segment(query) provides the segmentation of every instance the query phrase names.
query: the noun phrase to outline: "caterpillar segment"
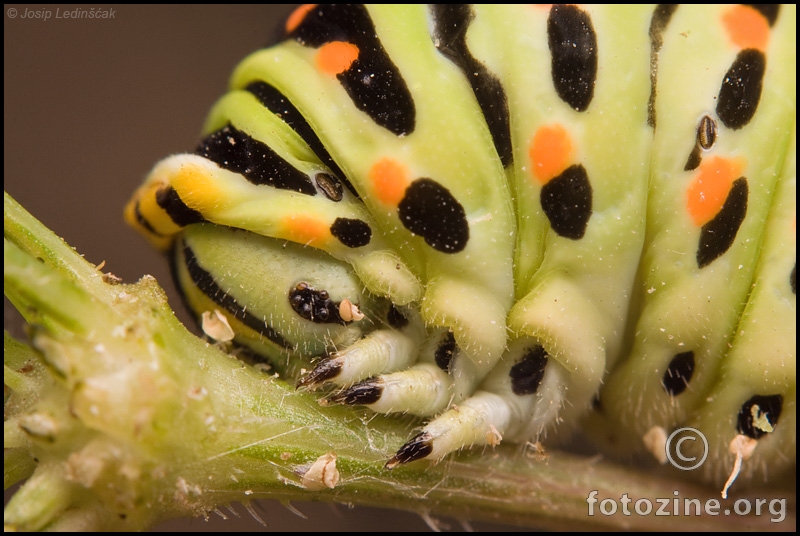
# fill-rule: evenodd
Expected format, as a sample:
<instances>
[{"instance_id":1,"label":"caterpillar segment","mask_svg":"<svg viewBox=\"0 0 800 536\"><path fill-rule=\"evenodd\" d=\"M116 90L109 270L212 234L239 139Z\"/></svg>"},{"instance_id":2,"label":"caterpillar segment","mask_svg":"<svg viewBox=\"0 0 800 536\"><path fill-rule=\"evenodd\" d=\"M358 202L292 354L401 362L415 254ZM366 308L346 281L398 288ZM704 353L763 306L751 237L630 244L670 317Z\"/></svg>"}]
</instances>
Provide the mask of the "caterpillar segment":
<instances>
[{"instance_id":1,"label":"caterpillar segment","mask_svg":"<svg viewBox=\"0 0 800 536\"><path fill-rule=\"evenodd\" d=\"M708 434L713 461L698 476L723 483L740 457L740 480L767 479L767 469L795 464L796 249L795 240L796 19L794 6L524 6L310 6L301 7L286 21L284 41L246 57L233 74L230 92L213 108L196 151L160 162L126 208L127 220L160 249L171 252L176 279L195 315L218 309L232 327L236 341L268 359L302 389L318 391L322 403L364 406L381 413L410 413L430 419L386 464L388 468L423 459L435 461L467 446L560 439L579 426L612 456L650 455L644 436L692 425ZM744 438L758 442L733 454L729 445Z\"/></svg>"},{"instance_id":2,"label":"caterpillar segment","mask_svg":"<svg viewBox=\"0 0 800 536\"><path fill-rule=\"evenodd\" d=\"M234 85L245 84L252 78L268 80L291 99L320 133L320 137L338 159L386 236L409 269L424 282L424 294L417 302L427 326L452 329L461 349L486 372L498 361L506 341L504 320L512 301L513 287L511 275L514 233L506 183L494 178L503 176L484 125L468 87L464 87L460 73L436 52L426 31L424 7L393 14L392 9L378 8L368 14L360 8L320 7L325 14L330 13L333 29L315 27L328 19L306 19L291 32L286 47L259 52L243 64L234 76ZM330 49L314 33L324 36L337 31L346 33L362 54L349 68L335 76L320 71L316 62ZM366 121L363 112L352 104L369 109L369 102L362 103L360 76L350 74L374 68L393 57L391 72L403 73L387 80L377 71L371 83L392 95L391 110L366 111L373 121ZM397 31L382 35L378 44L347 26L366 17L376 29L391 20ZM375 273L355 267L367 288L381 294L384 272ZM337 129L323 126L353 124L359 128ZM290 84L283 73L288 69L296 76ZM465 106L474 110L470 115L456 113ZM429 79L437 80L436 88L430 88ZM474 303L484 304L475 315ZM494 253L490 256L483 254L487 247ZM393 303L403 304L390 294Z\"/></svg>"},{"instance_id":3,"label":"caterpillar segment","mask_svg":"<svg viewBox=\"0 0 800 536\"><path fill-rule=\"evenodd\" d=\"M506 321L513 336L512 348L479 389L482 396L470 398L431 422L391 460L389 467L421 457L422 453L435 460L466 445L496 443L501 436L516 442L536 441L560 413L568 424L587 411L605 373L619 357L636 266L644 238L643 209L646 198L651 134L645 123L644 110L622 105L627 99L646 102L650 81L646 71L623 80L598 78L595 74L625 56L629 70L648 59L647 8L624 9L593 20L591 13L570 5L552 9L516 7L513 15L491 6L475 7L473 26L477 35L491 27L500 35L517 35L524 28L544 41L527 48L498 40L498 50L474 48L483 52L482 63L491 66L493 58L519 60L520 66L496 66L507 95L512 122L511 134L515 147L512 179L518 205L532 207L518 212L519 239L516 284L519 298ZM538 348L548 359L546 389L527 392L511 389L511 374L526 370L520 352L522 347ZM586 84L579 94L554 92L553 65L559 62L559 45L566 41L579 49L572 60ZM610 24L614 16L632 19L629 31L605 34L595 30L593 24ZM554 49L547 57L536 53L536 46ZM417 448L421 437L431 449ZM468 44L473 30L471 25L465 36ZM639 56L621 53L637 49ZM548 86L533 80L549 80Z\"/></svg>"},{"instance_id":4,"label":"caterpillar segment","mask_svg":"<svg viewBox=\"0 0 800 536\"><path fill-rule=\"evenodd\" d=\"M785 193L779 189L794 128L794 114L787 115L784 106L795 107L795 21L783 11L773 19L749 7L739 6L719 10L709 6L690 10L678 9L666 27L658 60L658 80L691 79L693 84L657 83L654 109L658 119L655 129L647 220L647 239L639 270L640 307L635 311L636 327L626 359L609 377L599 395L606 437L621 450L623 444L630 453L644 451L643 437L655 426L669 433L688 423L697 422L717 388L732 382L727 363L741 355L736 335L762 269L756 262L769 242L769 226L764 225ZM727 451L730 434L736 430L721 413L713 413L720 421L713 425L706 420L701 430L725 446L716 450L716 463L707 465L708 476L719 479L729 473L732 457ZM756 22L764 33L756 38L740 26ZM788 355L784 352L768 357L779 371ZM725 415L737 414L744 400L727 408ZM691 57L690 50L707 50L707 55ZM794 256L793 247L782 254Z\"/></svg>"},{"instance_id":5,"label":"caterpillar segment","mask_svg":"<svg viewBox=\"0 0 800 536\"><path fill-rule=\"evenodd\" d=\"M786 335L794 333L796 322L796 138L793 134L787 155L788 159L777 184L773 204L765 226L765 237L761 247L752 288L734 333L730 350L721 363L717 381L700 407L687 422L687 426L704 431L709 443L709 463L702 468L708 479L719 474L728 474L730 482L737 477L747 480L774 478L785 472L793 475L796 429L796 337ZM687 449L690 456L698 454Z\"/></svg>"}]
</instances>

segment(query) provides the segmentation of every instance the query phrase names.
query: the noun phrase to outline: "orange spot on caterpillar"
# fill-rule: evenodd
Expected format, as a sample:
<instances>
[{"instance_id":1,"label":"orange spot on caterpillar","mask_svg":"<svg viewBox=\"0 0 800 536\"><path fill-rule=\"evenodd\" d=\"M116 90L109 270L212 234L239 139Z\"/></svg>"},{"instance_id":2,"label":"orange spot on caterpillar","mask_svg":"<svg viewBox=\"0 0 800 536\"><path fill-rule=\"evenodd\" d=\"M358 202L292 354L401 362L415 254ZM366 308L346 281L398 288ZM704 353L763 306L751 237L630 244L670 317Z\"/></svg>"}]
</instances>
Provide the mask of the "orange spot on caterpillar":
<instances>
[{"instance_id":1,"label":"orange spot on caterpillar","mask_svg":"<svg viewBox=\"0 0 800 536\"><path fill-rule=\"evenodd\" d=\"M176 170L171 177L170 183L184 203L190 208L206 214L226 209L231 205L230 196L221 183L218 176L215 176L211 170L191 163L186 163Z\"/></svg>"},{"instance_id":2,"label":"orange spot on caterpillar","mask_svg":"<svg viewBox=\"0 0 800 536\"><path fill-rule=\"evenodd\" d=\"M410 182L409 178L409 173L405 166L398 162L389 158L383 158L373 165L369 172L369 177L376 195L381 202L388 205L394 206L398 205L403 198L406 190Z\"/></svg>"},{"instance_id":3,"label":"orange spot on caterpillar","mask_svg":"<svg viewBox=\"0 0 800 536\"><path fill-rule=\"evenodd\" d=\"M329 226L324 222L314 217L299 215L296 215L284 218L283 223L286 238L301 244L319 246L330 238Z\"/></svg>"},{"instance_id":4,"label":"orange spot on caterpillar","mask_svg":"<svg viewBox=\"0 0 800 536\"><path fill-rule=\"evenodd\" d=\"M285 25L286 34L293 32L303 21L311 10L315 8L318 4L304 4L294 10L288 18Z\"/></svg>"},{"instance_id":5,"label":"orange spot on caterpillar","mask_svg":"<svg viewBox=\"0 0 800 536\"><path fill-rule=\"evenodd\" d=\"M722 17L722 21L730 39L737 46L743 49L756 49L762 52L766 50L770 33L769 24L766 18L758 11L752 7L744 5L736 5L725 12Z\"/></svg>"},{"instance_id":6,"label":"orange spot on caterpillar","mask_svg":"<svg viewBox=\"0 0 800 536\"><path fill-rule=\"evenodd\" d=\"M573 155L573 149L572 142L568 133L564 127L558 124L541 126L536 132L530 144L529 155L532 165L532 175L540 182L544 184L561 173L568 167Z\"/></svg>"},{"instance_id":7,"label":"orange spot on caterpillar","mask_svg":"<svg viewBox=\"0 0 800 536\"><path fill-rule=\"evenodd\" d=\"M350 43L339 41L334 41L323 45L318 50L316 60L318 68L323 72L329 75L334 76L347 70L358 57L359 51L357 46Z\"/></svg>"},{"instance_id":8,"label":"orange spot on caterpillar","mask_svg":"<svg viewBox=\"0 0 800 536\"><path fill-rule=\"evenodd\" d=\"M700 227L710 221L718 214L726 200L733 182L740 177L744 166L744 161L740 158L726 158L715 156L704 160L699 167L697 175L690 185L687 191L687 210L696 226Z\"/></svg>"}]
</instances>

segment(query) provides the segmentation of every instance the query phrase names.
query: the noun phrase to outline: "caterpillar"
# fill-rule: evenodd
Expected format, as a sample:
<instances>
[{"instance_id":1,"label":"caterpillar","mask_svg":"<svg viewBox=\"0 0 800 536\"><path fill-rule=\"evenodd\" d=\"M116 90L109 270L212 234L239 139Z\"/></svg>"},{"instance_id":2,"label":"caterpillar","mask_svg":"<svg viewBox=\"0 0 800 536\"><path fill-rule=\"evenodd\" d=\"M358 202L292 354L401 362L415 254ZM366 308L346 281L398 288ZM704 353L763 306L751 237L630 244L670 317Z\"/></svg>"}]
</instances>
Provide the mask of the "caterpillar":
<instances>
[{"instance_id":1,"label":"caterpillar","mask_svg":"<svg viewBox=\"0 0 800 536\"><path fill-rule=\"evenodd\" d=\"M391 6L309 5L298 8L284 23L281 42L246 57L233 74L230 91L213 107L196 150L160 161L124 209L127 221L170 257L176 282L194 315L217 311L235 341L263 357L304 390L321 389L324 403L364 406L381 413L412 413L428 422L386 462L387 468L424 459L436 461L461 448L510 442L561 441L579 428L612 454L663 457L665 438L682 427L699 429L708 440L708 462L694 474L710 482L724 481L734 470L742 481L761 481L795 465L796 255L795 6L574 6Z\"/></svg>"}]
</instances>

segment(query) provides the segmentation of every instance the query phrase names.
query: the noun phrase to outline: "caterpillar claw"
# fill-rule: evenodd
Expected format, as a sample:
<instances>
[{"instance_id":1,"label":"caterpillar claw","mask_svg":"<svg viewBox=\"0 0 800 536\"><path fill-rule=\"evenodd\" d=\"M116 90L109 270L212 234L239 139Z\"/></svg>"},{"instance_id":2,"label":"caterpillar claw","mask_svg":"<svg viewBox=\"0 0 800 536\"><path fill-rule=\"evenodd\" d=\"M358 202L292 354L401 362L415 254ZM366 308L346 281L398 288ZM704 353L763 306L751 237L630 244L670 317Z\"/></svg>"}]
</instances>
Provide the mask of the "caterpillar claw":
<instances>
[{"instance_id":1,"label":"caterpillar claw","mask_svg":"<svg viewBox=\"0 0 800 536\"><path fill-rule=\"evenodd\" d=\"M383 381L379 378L370 378L332 395L327 398L327 403L339 403L347 405L368 405L376 403L380 400L384 390Z\"/></svg>"},{"instance_id":2,"label":"caterpillar claw","mask_svg":"<svg viewBox=\"0 0 800 536\"><path fill-rule=\"evenodd\" d=\"M400 465L426 458L433 452L433 438L430 433L423 431L404 444L390 460L385 464L385 468L390 470Z\"/></svg>"},{"instance_id":3,"label":"caterpillar claw","mask_svg":"<svg viewBox=\"0 0 800 536\"><path fill-rule=\"evenodd\" d=\"M311 387L316 387L336 377L341 373L343 366L342 358L337 357L331 357L322 360L313 370L298 380L296 384L296 388Z\"/></svg>"}]
</instances>

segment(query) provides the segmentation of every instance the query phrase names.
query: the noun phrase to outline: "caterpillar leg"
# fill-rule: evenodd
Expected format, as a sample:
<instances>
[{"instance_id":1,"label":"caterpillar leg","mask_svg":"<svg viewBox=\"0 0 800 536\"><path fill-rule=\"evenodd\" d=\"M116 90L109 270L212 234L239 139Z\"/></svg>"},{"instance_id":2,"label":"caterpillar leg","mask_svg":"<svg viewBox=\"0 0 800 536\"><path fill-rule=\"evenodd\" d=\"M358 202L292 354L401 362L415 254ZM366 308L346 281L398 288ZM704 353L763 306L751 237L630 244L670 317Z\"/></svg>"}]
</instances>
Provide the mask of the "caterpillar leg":
<instances>
[{"instance_id":1,"label":"caterpillar leg","mask_svg":"<svg viewBox=\"0 0 800 536\"><path fill-rule=\"evenodd\" d=\"M541 279L540 285L513 308L509 317L509 326L520 335L490 374L479 387L479 391L432 421L421 433L402 447L389 463L389 467L427 457L435 460L448 453L472 445L494 444L505 437L513 441L536 440L547 428L560 420L573 424L587 410L598 388L609 357L606 346L616 325L614 321L584 290L567 276L551 273L550 277ZM553 314L552 306L559 303L558 314Z\"/></svg>"},{"instance_id":2,"label":"caterpillar leg","mask_svg":"<svg viewBox=\"0 0 800 536\"><path fill-rule=\"evenodd\" d=\"M430 332L419 350L419 361L403 370L386 368L375 370L366 367L387 365L386 358L393 353L390 347L376 348L375 358L367 360L360 350L361 345L367 338L354 344L351 348L332 358L335 366L349 373L330 378L331 382L344 387L329 397L329 402L366 406L374 411L382 413L409 413L421 416L430 416L439 413L453 403L458 403L472 393L485 374L475 365L472 359L461 351L451 330L435 329ZM305 378L300 381L304 384L326 373L330 365L325 360ZM356 375L364 376L373 371L375 375L354 384L348 380ZM417 337L425 337L418 332Z\"/></svg>"},{"instance_id":3,"label":"caterpillar leg","mask_svg":"<svg viewBox=\"0 0 800 536\"><path fill-rule=\"evenodd\" d=\"M436 329L421 351L418 341L425 335L418 313L406 309L404 313L387 301L364 292L360 281L350 266L322 251L236 229L204 223L188 226L175 243L173 263L176 279L190 308L199 317L205 311L219 311L231 326L237 342L269 358L280 372L296 378L303 370L314 370L299 381L300 386L309 386L327 381L343 385L378 374L330 397L331 401L365 406L382 413L407 412L427 416L441 411L453 401L465 398L485 374L477 371L471 358L461 355L451 331ZM321 357L322 361L314 368L312 362Z\"/></svg>"},{"instance_id":4,"label":"caterpillar leg","mask_svg":"<svg viewBox=\"0 0 800 536\"><path fill-rule=\"evenodd\" d=\"M419 319L414 320L413 325L409 327L409 318L392 305L387 315L388 328L376 330L350 346L335 352L317 364L313 370L298 380L298 387L317 387L327 383L343 386L349 386L374 375L391 372L407 368L415 363L419 350L418 339L422 337L422 328Z\"/></svg>"},{"instance_id":5,"label":"caterpillar leg","mask_svg":"<svg viewBox=\"0 0 800 536\"><path fill-rule=\"evenodd\" d=\"M496 445L506 438L515 442L523 442L538 438L546 428L554 423L565 402L566 392L569 388L568 373L550 358L542 346L532 339L525 338L516 341L500 362L472 396L451 408L425 426L422 431L400 448L386 464L387 468L425 458L437 461L449 453L468 446Z\"/></svg>"}]
</instances>

